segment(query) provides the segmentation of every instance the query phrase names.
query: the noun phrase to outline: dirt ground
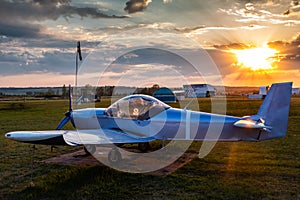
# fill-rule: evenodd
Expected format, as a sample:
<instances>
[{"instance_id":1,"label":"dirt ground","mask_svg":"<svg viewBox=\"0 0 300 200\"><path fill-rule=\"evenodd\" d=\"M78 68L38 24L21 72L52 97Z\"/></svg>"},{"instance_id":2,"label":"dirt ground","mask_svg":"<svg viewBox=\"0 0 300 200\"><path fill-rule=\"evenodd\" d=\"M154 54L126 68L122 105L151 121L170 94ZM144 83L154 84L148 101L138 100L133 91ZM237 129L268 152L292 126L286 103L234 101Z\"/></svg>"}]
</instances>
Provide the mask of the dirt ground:
<instances>
[{"instance_id":1,"label":"dirt ground","mask_svg":"<svg viewBox=\"0 0 300 200\"><path fill-rule=\"evenodd\" d=\"M54 163L67 165L88 166L102 165L106 165L108 164L107 157L108 154L111 149L111 148L100 147L102 148L97 150L94 155L90 155L86 154L83 150L81 150L71 153L65 154L55 157L50 158L42 161L42 162L49 163ZM163 168L153 171L147 172L147 174L162 176L165 176L174 172L178 169L184 165L189 162L199 154L196 153L185 153L182 155L175 161L171 164ZM127 151L122 152L122 161L128 161L130 157L130 153L125 152ZM154 158L150 160L146 159L147 161L153 163L157 162ZM142 160L141 162L144 162L146 166L147 165L149 164L147 162ZM125 164L123 164L123 168L125 166L126 168ZM139 159L135 159L133 160L138 160ZM141 159L143 158L138 158Z\"/></svg>"}]
</instances>

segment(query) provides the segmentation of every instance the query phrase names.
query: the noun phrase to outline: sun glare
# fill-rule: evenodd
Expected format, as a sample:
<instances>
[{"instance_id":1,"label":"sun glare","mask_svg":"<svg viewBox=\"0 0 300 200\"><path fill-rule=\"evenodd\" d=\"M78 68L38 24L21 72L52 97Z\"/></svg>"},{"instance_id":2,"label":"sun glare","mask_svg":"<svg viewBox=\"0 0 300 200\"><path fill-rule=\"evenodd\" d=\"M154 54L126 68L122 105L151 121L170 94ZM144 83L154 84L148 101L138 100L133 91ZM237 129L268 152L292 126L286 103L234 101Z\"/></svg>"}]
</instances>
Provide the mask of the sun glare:
<instances>
[{"instance_id":1,"label":"sun glare","mask_svg":"<svg viewBox=\"0 0 300 200\"><path fill-rule=\"evenodd\" d=\"M245 68L249 68L254 71L259 70L270 70L275 68L274 65L278 60L275 56L278 51L274 49L264 46L265 47L252 48L240 50L231 50L231 52L235 54L239 63L236 64Z\"/></svg>"}]
</instances>

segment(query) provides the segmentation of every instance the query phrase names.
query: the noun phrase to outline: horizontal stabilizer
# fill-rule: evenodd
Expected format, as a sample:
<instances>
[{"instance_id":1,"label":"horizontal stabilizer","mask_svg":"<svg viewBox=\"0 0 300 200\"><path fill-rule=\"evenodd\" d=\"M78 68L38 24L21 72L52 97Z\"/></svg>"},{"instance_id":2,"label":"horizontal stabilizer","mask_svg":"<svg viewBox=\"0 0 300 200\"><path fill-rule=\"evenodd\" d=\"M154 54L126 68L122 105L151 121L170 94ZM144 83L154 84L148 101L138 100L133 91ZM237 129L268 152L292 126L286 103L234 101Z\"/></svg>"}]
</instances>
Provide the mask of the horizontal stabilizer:
<instances>
[{"instance_id":1,"label":"horizontal stabilizer","mask_svg":"<svg viewBox=\"0 0 300 200\"><path fill-rule=\"evenodd\" d=\"M270 126L265 125L263 122L251 120L251 118L247 118L249 119L243 119L239 120L233 124L235 125L233 126L244 128L261 129L265 130L269 132L271 132L272 127Z\"/></svg>"}]
</instances>

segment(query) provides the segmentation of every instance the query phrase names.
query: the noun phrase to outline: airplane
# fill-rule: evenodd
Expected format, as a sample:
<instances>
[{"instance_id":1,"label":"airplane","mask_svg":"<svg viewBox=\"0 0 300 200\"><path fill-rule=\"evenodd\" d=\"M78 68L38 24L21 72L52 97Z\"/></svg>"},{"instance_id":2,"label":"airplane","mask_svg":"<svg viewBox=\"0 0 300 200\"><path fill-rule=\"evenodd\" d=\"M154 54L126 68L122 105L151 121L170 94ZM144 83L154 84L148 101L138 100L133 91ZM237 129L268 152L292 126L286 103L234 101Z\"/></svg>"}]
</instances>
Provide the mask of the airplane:
<instances>
[{"instance_id":1,"label":"airplane","mask_svg":"<svg viewBox=\"0 0 300 200\"><path fill-rule=\"evenodd\" d=\"M213 141L261 141L285 136L288 124L288 119L292 86L292 82L273 84L258 111L255 115L239 117L201 112L184 109L173 108L157 99L151 96L139 94L127 96L118 100L107 108L90 108L73 110L72 105L72 96L70 96L69 110L59 124L56 130L42 131L17 131L6 133L5 137L15 141L35 144L56 145L84 146L85 151L91 154L95 152L96 145L107 145L138 144L138 149L143 152L147 151L149 147L149 142L156 140L164 141L177 140L189 141L193 140L198 141L208 140ZM113 148L108 155L108 161L112 163L118 162L123 158L117 148ZM222 122L223 124L220 134L207 135L207 131L210 127L219 126ZM77 130L61 130L69 120Z\"/></svg>"}]
</instances>

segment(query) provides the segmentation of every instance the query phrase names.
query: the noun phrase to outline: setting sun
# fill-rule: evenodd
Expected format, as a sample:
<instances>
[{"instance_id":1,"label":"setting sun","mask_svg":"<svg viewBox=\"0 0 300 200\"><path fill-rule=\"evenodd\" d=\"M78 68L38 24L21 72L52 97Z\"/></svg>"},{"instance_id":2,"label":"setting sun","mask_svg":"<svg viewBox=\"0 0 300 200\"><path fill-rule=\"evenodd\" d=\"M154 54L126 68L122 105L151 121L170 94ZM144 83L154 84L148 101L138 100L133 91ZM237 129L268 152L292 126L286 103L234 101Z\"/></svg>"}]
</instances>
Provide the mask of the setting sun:
<instances>
[{"instance_id":1,"label":"setting sun","mask_svg":"<svg viewBox=\"0 0 300 200\"><path fill-rule=\"evenodd\" d=\"M231 50L231 52L235 54L237 58L238 61L237 65L247 68L249 68L254 71L259 70L269 70L274 69L274 63L278 61L277 57L276 59L275 57L278 52L277 50L264 46L265 47L252 48L240 50Z\"/></svg>"}]
</instances>

